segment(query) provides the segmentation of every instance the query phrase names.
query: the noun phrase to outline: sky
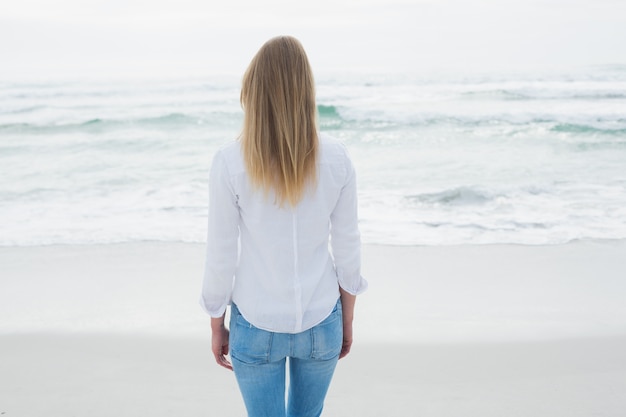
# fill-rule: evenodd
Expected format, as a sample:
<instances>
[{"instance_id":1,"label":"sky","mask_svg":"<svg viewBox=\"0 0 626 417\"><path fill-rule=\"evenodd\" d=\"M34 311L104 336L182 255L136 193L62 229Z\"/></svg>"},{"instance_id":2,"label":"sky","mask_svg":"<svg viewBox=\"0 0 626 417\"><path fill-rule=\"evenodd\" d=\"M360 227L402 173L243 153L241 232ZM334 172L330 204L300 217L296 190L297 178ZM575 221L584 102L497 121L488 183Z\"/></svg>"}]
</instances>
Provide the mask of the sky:
<instances>
[{"instance_id":1,"label":"sky","mask_svg":"<svg viewBox=\"0 0 626 417\"><path fill-rule=\"evenodd\" d=\"M269 38L283 34L295 35L302 41L316 72L336 71L405 72L501 69L554 68L626 63L626 0L318 0L314 2L233 0L219 2L212 0L13 0L0 8L0 78L35 76L134 76L240 74L260 46Z\"/></svg>"}]
</instances>

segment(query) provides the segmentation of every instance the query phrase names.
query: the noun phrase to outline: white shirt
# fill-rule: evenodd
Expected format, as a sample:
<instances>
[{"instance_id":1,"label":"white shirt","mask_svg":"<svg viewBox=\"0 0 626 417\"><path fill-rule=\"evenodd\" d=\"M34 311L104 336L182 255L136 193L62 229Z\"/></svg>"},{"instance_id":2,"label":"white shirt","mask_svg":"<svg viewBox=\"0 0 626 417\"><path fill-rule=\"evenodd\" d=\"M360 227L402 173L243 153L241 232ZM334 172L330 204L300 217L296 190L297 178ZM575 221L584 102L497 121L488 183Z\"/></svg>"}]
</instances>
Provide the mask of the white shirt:
<instances>
[{"instance_id":1,"label":"white shirt","mask_svg":"<svg viewBox=\"0 0 626 417\"><path fill-rule=\"evenodd\" d=\"M297 333L313 327L325 319L332 311L339 296L339 286L351 294L359 294L367 288L367 281L360 276L360 234L358 228L356 183L355 172L344 146L326 135L320 135L317 188L307 192L295 208L285 204L282 209L276 204L272 192L266 197L262 190L253 189L247 176L239 142L235 142L220 149L213 158L209 182L209 210L206 261L201 301L202 308L213 317L221 317L230 301L235 303L246 320L258 328L280 333Z\"/></svg>"}]
</instances>

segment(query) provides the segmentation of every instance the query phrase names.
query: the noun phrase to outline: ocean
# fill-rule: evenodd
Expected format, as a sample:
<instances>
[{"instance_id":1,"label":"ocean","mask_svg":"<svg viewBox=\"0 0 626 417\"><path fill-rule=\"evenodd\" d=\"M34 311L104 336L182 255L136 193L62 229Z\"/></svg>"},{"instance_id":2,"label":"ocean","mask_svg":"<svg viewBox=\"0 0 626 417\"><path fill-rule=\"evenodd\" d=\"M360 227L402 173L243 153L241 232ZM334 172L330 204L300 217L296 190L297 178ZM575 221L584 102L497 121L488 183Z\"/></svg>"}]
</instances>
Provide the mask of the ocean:
<instances>
[{"instance_id":1,"label":"ocean","mask_svg":"<svg viewBox=\"0 0 626 417\"><path fill-rule=\"evenodd\" d=\"M561 72L457 74L324 74L316 76L320 129L345 143L357 167L361 232L363 243L399 245L515 244L546 245L591 239L626 239L626 66L600 66ZM60 244L92 244L147 241L205 242L208 170L215 150L238 137L243 115L239 102L239 76L208 76L204 78L124 80L1 81L0 90L0 246L26 246Z\"/></svg>"}]
</instances>

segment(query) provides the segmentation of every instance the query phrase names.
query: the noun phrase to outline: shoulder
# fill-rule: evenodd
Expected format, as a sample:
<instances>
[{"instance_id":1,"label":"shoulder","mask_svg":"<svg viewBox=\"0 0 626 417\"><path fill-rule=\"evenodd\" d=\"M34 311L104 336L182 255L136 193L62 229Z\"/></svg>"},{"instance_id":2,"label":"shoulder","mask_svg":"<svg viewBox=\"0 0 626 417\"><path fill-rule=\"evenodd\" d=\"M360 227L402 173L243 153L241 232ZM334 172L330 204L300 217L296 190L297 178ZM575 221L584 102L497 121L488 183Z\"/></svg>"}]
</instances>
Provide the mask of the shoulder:
<instances>
[{"instance_id":1,"label":"shoulder","mask_svg":"<svg viewBox=\"0 0 626 417\"><path fill-rule=\"evenodd\" d=\"M235 175L243 171L244 164L243 163L243 159L241 153L241 146L239 141L234 141L220 147L216 152L213 158L213 166L217 166L228 171L231 175Z\"/></svg>"},{"instance_id":2,"label":"shoulder","mask_svg":"<svg viewBox=\"0 0 626 417\"><path fill-rule=\"evenodd\" d=\"M320 163L336 163L345 164L349 162L350 160L346 146L334 137L324 133L319 134Z\"/></svg>"},{"instance_id":3,"label":"shoulder","mask_svg":"<svg viewBox=\"0 0 626 417\"><path fill-rule=\"evenodd\" d=\"M216 156L227 160L239 158L241 157L241 148L240 141L233 141L221 146L216 152Z\"/></svg>"},{"instance_id":4,"label":"shoulder","mask_svg":"<svg viewBox=\"0 0 626 417\"><path fill-rule=\"evenodd\" d=\"M345 184L351 180L355 175L355 170L345 145L338 140L326 134L320 134L319 137L320 146L319 161L320 172L322 176L327 175L334 183L341 184Z\"/></svg>"}]
</instances>

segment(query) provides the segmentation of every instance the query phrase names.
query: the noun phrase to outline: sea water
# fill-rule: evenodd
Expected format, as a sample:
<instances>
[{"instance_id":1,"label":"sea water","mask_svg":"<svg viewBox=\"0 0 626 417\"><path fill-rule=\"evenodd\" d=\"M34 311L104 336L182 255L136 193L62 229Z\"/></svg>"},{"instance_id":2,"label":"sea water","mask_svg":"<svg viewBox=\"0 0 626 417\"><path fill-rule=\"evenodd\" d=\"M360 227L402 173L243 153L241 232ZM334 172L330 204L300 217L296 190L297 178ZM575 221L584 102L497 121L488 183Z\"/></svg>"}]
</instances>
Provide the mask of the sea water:
<instances>
[{"instance_id":1,"label":"sea water","mask_svg":"<svg viewBox=\"0 0 626 417\"><path fill-rule=\"evenodd\" d=\"M321 74L316 78L320 129L345 143L357 167L361 236L365 243L414 245L487 244L493 243L556 244L582 239L626 239L626 67L606 66L558 73L417 75L413 74ZM84 244L143 241L204 242L206 231L208 170L215 150L239 136L243 115L239 101L239 77L207 77L200 79L126 80L2 81L0 87L0 245Z\"/></svg>"}]
</instances>

